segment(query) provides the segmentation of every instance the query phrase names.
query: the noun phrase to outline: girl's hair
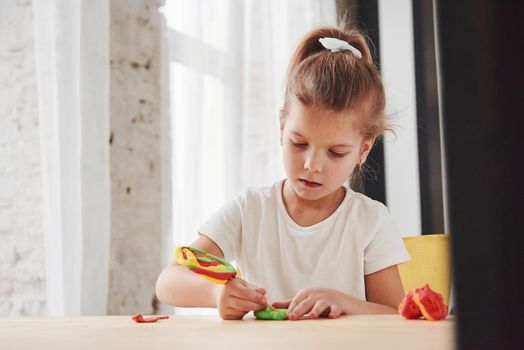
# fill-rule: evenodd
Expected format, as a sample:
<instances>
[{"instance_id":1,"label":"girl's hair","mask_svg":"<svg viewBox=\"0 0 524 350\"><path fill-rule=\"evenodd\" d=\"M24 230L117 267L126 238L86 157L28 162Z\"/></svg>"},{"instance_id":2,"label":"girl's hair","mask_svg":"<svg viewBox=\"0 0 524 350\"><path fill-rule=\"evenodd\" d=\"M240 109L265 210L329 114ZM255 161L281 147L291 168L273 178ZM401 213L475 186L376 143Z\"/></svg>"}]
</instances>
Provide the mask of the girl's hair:
<instances>
[{"instance_id":1,"label":"girl's hair","mask_svg":"<svg viewBox=\"0 0 524 350\"><path fill-rule=\"evenodd\" d=\"M308 33L301 42L293 55L288 69L287 82L282 118L286 116L290 97L296 97L304 106L332 110L337 112L344 111L351 111L356 118L356 126L365 140L378 138L387 130L391 130L386 124L384 115L385 99L383 84L378 70L374 63L364 35L355 30L346 30L342 28L328 27L322 27ZM336 38L345 41L360 51L363 57L358 58L350 51L330 52L318 40L325 37ZM362 166L357 166L350 179L350 184L362 183L361 178Z\"/></svg>"}]
</instances>

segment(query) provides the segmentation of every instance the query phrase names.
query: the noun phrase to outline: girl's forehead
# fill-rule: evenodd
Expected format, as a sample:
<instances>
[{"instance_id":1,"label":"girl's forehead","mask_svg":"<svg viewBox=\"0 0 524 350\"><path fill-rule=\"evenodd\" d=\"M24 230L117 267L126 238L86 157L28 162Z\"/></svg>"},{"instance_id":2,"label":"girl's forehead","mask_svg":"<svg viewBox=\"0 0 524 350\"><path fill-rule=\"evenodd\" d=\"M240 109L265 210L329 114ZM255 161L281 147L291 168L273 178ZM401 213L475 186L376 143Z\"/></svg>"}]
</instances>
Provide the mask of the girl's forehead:
<instances>
[{"instance_id":1,"label":"girl's forehead","mask_svg":"<svg viewBox=\"0 0 524 350\"><path fill-rule=\"evenodd\" d=\"M285 122L285 129L289 132L307 138L316 138L342 142L347 143L351 142L354 143L360 141L361 137L359 130L356 126L356 116L349 111L334 111L327 109L317 108L304 106L299 103L295 103L289 107Z\"/></svg>"}]
</instances>

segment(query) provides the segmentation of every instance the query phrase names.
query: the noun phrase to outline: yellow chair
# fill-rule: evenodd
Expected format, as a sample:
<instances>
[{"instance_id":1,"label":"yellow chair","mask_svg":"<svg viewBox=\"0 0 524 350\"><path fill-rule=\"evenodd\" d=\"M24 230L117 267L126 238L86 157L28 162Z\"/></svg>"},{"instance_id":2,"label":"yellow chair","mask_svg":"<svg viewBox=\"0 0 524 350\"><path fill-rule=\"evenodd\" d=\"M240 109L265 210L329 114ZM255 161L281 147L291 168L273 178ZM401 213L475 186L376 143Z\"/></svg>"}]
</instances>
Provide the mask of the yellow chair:
<instances>
[{"instance_id":1,"label":"yellow chair","mask_svg":"<svg viewBox=\"0 0 524 350\"><path fill-rule=\"evenodd\" d=\"M400 276L405 292L417 288L421 287L427 282L432 289L440 293L444 298L445 303L449 306L449 302L451 286L451 277L449 239L447 234L430 234L432 235L410 236L403 237L404 243L412 259L409 261L398 265Z\"/></svg>"}]
</instances>

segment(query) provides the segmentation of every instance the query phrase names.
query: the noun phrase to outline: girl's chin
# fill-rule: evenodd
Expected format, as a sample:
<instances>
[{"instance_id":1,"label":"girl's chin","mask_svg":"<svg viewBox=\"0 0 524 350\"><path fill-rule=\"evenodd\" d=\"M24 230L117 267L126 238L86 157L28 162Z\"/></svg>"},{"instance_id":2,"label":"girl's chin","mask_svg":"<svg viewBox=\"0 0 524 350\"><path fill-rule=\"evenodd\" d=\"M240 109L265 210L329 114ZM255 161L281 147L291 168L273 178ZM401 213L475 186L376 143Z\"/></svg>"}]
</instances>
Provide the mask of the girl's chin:
<instances>
[{"instance_id":1,"label":"girl's chin","mask_svg":"<svg viewBox=\"0 0 524 350\"><path fill-rule=\"evenodd\" d=\"M317 186L307 186L301 181L297 179L297 180L290 181L293 192L299 197L304 200L313 201L325 198L327 196L334 193L337 189L337 188L331 190L332 192L326 189L325 185Z\"/></svg>"},{"instance_id":2,"label":"girl's chin","mask_svg":"<svg viewBox=\"0 0 524 350\"><path fill-rule=\"evenodd\" d=\"M316 200L321 198L325 196L323 186L315 187L310 187L306 186L299 182L298 182L294 184L293 185L293 189L296 195L297 195L301 198L307 200Z\"/></svg>"}]
</instances>

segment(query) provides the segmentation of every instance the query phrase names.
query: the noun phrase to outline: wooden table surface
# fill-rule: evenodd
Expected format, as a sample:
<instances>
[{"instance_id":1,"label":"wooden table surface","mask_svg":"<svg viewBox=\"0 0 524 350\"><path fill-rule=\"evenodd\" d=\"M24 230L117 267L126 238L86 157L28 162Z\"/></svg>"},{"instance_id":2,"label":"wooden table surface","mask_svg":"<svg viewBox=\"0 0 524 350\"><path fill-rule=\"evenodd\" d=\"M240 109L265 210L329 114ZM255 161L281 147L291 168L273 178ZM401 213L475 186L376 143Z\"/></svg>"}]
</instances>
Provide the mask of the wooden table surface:
<instances>
[{"instance_id":1,"label":"wooden table surface","mask_svg":"<svg viewBox=\"0 0 524 350\"><path fill-rule=\"evenodd\" d=\"M225 349L339 349L454 349L454 318L449 318L441 321L405 320L397 315L364 315L346 316L336 319L325 319L294 321L258 321L248 315L241 321L224 321L216 316L172 316L167 320L162 320L155 323L136 323L128 316L83 317L0 318L0 349L54 349L71 349L75 350L88 349L210 349L214 350Z\"/></svg>"}]
</instances>

